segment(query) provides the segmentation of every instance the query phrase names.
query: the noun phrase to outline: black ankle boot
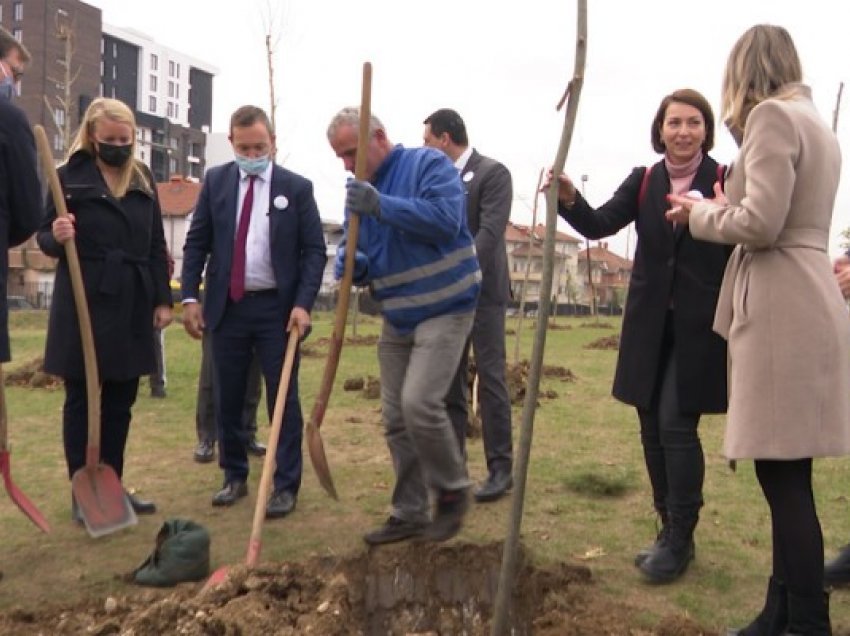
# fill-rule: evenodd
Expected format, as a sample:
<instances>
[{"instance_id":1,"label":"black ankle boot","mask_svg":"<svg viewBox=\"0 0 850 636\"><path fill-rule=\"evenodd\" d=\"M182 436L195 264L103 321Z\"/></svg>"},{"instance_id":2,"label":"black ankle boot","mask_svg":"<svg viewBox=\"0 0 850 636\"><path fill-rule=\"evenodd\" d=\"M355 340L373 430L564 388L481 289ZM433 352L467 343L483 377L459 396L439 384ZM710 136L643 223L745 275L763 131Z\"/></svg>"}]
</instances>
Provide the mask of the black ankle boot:
<instances>
[{"instance_id":1,"label":"black ankle boot","mask_svg":"<svg viewBox=\"0 0 850 636\"><path fill-rule=\"evenodd\" d=\"M765 603L764 607L757 617L747 626L739 630L729 629L726 636L782 636L788 624L788 598L785 584L771 576L769 580Z\"/></svg>"},{"instance_id":2,"label":"black ankle boot","mask_svg":"<svg viewBox=\"0 0 850 636\"><path fill-rule=\"evenodd\" d=\"M669 526L667 513L665 509L658 508L657 510L660 523L660 528L656 524L657 533L654 543L642 549L635 555L634 562L635 567L639 567L644 561L662 545L666 537L668 526Z\"/></svg>"},{"instance_id":3,"label":"black ankle boot","mask_svg":"<svg viewBox=\"0 0 850 636\"><path fill-rule=\"evenodd\" d=\"M830 586L844 586L850 584L850 543L842 548L836 558L826 563L824 569L824 584Z\"/></svg>"},{"instance_id":4,"label":"black ankle boot","mask_svg":"<svg viewBox=\"0 0 850 636\"><path fill-rule=\"evenodd\" d=\"M693 534L697 520L696 514L690 515L681 515L671 514L669 521L669 530L663 542L638 566L648 583L659 584L669 583L678 579L687 570L689 563L695 558L695 545L693 539Z\"/></svg>"},{"instance_id":5,"label":"black ankle boot","mask_svg":"<svg viewBox=\"0 0 850 636\"><path fill-rule=\"evenodd\" d=\"M829 616L829 595L825 592L807 596L797 595L789 592L788 596L789 610L789 620L786 632L783 632L784 636L832 636L832 631Z\"/></svg>"}]
</instances>

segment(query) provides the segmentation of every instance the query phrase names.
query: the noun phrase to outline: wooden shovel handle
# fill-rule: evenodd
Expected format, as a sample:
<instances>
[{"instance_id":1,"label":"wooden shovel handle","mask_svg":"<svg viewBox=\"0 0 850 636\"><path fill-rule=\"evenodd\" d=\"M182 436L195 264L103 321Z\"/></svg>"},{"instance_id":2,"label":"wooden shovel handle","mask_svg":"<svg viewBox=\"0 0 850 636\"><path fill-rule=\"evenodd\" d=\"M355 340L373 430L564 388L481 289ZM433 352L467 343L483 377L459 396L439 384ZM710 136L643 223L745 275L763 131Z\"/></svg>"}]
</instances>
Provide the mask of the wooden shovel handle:
<instances>
[{"instance_id":1,"label":"wooden shovel handle","mask_svg":"<svg viewBox=\"0 0 850 636\"><path fill-rule=\"evenodd\" d=\"M323 420L339 363L344 337L350 298L360 219L358 214L350 213L348 220L344 272L340 284L333 331L330 339L328 355L320 387L310 417L309 426L319 428ZM369 141L369 127L371 116L371 90L372 70L371 63L365 62L363 66L358 144L355 159L355 179L362 180L366 175L366 153Z\"/></svg>"},{"instance_id":2,"label":"wooden shovel handle","mask_svg":"<svg viewBox=\"0 0 850 636\"><path fill-rule=\"evenodd\" d=\"M100 431L100 387L91 321L75 240L69 240L64 243L78 319L83 350L85 370L88 414L88 438L86 458L86 466L93 467L99 463ZM58 216L68 216L67 209L47 136L43 127L35 124L34 133L44 174L46 176Z\"/></svg>"}]
</instances>

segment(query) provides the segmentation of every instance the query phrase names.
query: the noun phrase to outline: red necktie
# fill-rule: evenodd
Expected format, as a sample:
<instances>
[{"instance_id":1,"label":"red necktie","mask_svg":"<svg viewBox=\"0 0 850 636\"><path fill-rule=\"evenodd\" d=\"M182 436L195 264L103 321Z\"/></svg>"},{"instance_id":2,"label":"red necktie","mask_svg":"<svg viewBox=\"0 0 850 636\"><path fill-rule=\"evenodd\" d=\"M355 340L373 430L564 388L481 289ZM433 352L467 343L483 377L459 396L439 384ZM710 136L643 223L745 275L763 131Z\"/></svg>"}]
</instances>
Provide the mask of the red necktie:
<instances>
[{"instance_id":1,"label":"red necktie","mask_svg":"<svg viewBox=\"0 0 850 636\"><path fill-rule=\"evenodd\" d=\"M244 294L245 288L246 250L247 237L253 204L253 188L256 175L250 175L248 187L244 197L235 238L232 263L229 294L232 301L237 302L241 300Z\"/></svg>"}]
</instances>

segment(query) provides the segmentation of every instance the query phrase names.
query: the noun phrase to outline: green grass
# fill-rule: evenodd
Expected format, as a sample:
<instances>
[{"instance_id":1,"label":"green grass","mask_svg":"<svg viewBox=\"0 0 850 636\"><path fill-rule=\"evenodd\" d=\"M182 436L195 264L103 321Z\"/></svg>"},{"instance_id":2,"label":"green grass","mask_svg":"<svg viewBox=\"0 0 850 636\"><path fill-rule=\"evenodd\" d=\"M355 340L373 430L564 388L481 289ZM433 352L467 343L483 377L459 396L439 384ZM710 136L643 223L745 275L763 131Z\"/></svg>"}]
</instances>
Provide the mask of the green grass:
<instances>
[{"instance_id":1,"label":"green grass","mask_svg":"<svg viewBox=\"0 0 850 636\"><path fill-rule=\"evenodd\" d=\"M521 537L537 563L580 560L592 569L597 592L637 607L646 625L654 625L663 615L685 613L712 630L746 623L761 605L770 563L769 514L749 462L742 462L733 474L721 454L724 417L705 417L700 426L706 457L705 503L696 536L697 558L686 576L674 585L655 587L642 584L631 562L636 551L652 541L656 531L635 413L609 396L617 351L584 349L589 342L617 333L619 325L610 319L613 330L583 326L586 320L557 319L573 328L548 331L545 364L567 367L577 376L573 383L546 377L541 388L558 392L556 399L541 399L535 418ZM58 602L57 590L71 600L85 596L134 592L114 576L132 568L150 551L158 525L168 516L187 516L211 528L214 566L243 561L261 463L252 462L251 498L227 511L213 509L208 501L222 479L217 465L197 465L190 459L195 441L194 408L201 346L176 325L167 330L168 398L151 400L146 379L142 383L128 443L125 482L159 503L161 514L141 519L138 527L94 540L68 520L70 493L60 439L63 392L7 387L13 479L47 516L54 529L48 536L38 533L7 497L0 506L2 590L0 609ZM360 535L385 516L394 478L380 424L379 402L341 388L346 377L378 375L375 346L345 346L322 434L341 500L335 503L320 490L305 453L304 481L296 513L288 519L265 524L262 559L285 560L315 555L343 554L362 549ZM850 539L850 461L822 459L815 464L816 496L829 556ZM46 316L39 312L13 312L10 317L14 361L6 365L9 371L42 355ZM483 542L504 537L510 505L505 501L473 508L462 537ZM303 357L300 378L303 410L308 417L324 366L324 357ZM844 591L833 594L832 613L836 633L850 633L850 608ZM485 471L480 440L469 440L469 467L472 478L481 480ZM332 315L319 314L310 341L320 354L315 341L330 334ZM361 317L357 335L378 334L380 321ZM533 331L525 320L520 357L530 356ZM515 440L518 444L521 407L514 408ZM513 358L514 336L507 336L508 354Z\"/></svg>"}]
</instances>

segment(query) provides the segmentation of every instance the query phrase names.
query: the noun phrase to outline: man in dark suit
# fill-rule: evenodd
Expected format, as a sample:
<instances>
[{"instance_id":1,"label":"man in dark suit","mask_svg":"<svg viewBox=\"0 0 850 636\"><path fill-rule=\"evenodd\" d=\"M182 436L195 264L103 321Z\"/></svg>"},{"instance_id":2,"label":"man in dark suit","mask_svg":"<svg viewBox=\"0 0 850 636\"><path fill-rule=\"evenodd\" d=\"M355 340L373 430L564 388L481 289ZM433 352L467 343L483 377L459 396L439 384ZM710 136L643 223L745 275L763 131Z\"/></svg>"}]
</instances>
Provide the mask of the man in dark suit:
<instances>
[{"instance_id":1,"label":"man in dark suit","mask_svg":"<svg viewBox=\"0 0 850 636\"><path fill-rule=\"evenodd\" d=\"M37 229L43 210L40 186L37 173L35 143L29 124L24 113L12 101L19 80L30 57L26 49L7 31L0 26L0 253L5 254L9 248L22 243ZM0 362L10 361L10 347L8 329L7 287L8 259L3 258L0 268Z\"/></svg>"},{"instance_id":2,"label":"man in dark suit","mask_svg":"<svg viewBox=\"0 0 850 636\"><path fill-rule=\"evenodd\" d=\"M255 352L259 357L266 385L267 407L271 418L289 331L296 326L303 338L310 331L310 311L319 289L327 257L320 219L310 181L271 162L276 140L266 112L256 106L242 106L230 117L230 138L236 160L208 171L183 249L182 293L184 308L184 326L189 334L199 339L205 328L212 337L214 374L217 390L216 411L220 447L219 464L224 471L224 487L212 499L213 506L229 506L247 494L248 459L241 417L251 359ZM294 509L301 480L303 420L297 391L297 361L286 397L284 421L276 453L277 467L274 477L274 492L266 507L266 517L284 517ZM198 302L201 279L207 258L204 308Z\"/></svg>"},{"instance_id":3,"label":"man in dark suit","mask_svg":"<svg viewBox=\"0 0 850 636\"><path fill-rule=\"evenodd\" d=\"M442 150L455 164L465 188L468 227L473 236L482 275L482 286L471 335L471 340L479 381L479 391L484 447L489 476L474 495L478 502L494 501L504 496L512 486L512 446L511 409L505 376L505 313L510 294L509 276L504 235L510 215L512 199L512 182L510 173L504 165L480 154L470 146L464 122L455 110L439 109L424 120L423 144ZM446 399L449 414L463 450L468 419L468 387L467 370L470 341L468 340L455 378Z\"/></svg>"}]
</instances>

